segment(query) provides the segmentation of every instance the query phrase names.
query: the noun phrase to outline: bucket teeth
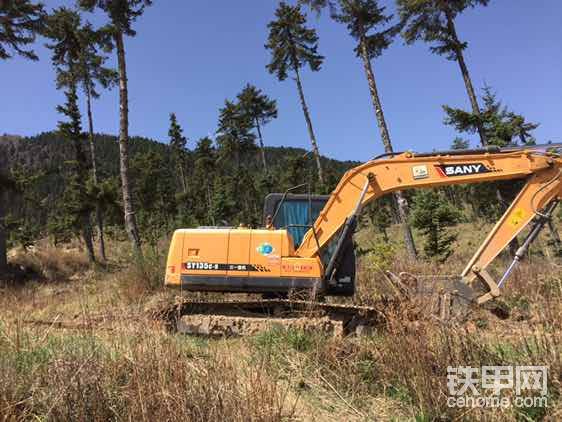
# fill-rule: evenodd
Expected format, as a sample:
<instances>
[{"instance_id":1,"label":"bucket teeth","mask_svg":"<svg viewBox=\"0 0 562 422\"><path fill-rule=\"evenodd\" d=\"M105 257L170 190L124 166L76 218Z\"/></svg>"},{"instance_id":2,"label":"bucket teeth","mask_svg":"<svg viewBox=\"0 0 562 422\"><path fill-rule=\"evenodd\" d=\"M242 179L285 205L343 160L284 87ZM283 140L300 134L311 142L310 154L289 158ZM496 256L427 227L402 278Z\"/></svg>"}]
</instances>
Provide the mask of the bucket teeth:
<instances>
[{"instance_id":1,"label":"bucket teeth","mask_svg":"<svg viewBox=\"0 0 562 422\"><path fill-rule=\"evenodd\" d=\"M409 273L403 272L398 275L387 271L388 279L403 299L413 302L415 307L419 309L421 313L431 315L443 321L449 321L453 319L461 319L466 317L476 299L480 295L472 287L462 281L462 277L452 276L416 276Z\"/></svg>"}]
</instances>

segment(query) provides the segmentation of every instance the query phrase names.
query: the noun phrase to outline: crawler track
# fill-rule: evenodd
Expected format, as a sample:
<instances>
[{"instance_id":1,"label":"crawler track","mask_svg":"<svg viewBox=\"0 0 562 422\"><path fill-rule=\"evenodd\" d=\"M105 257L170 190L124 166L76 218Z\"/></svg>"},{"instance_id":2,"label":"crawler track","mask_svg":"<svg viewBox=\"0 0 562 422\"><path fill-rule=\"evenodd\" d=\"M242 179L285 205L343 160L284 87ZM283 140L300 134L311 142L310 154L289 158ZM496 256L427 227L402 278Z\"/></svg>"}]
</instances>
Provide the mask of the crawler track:
<instances>
[{"instance_id":1,"label":"crawler track","mask_svg":"<svg viewBox=\"0 0 562 422\"><path fill-rule=\"evenodd\" d=\"M159 310L155 316L166 321L170 329L183 333L209 336L250 335L276 326L296 328L323 333L336 336L359 335L372 331L385 323L386 319L384 312L375 307L355 306L323 303L308 301L275 299L265 300L233 301L234 300L212 301L186 300L164 309Z\"/></svg>"}]
</instances>

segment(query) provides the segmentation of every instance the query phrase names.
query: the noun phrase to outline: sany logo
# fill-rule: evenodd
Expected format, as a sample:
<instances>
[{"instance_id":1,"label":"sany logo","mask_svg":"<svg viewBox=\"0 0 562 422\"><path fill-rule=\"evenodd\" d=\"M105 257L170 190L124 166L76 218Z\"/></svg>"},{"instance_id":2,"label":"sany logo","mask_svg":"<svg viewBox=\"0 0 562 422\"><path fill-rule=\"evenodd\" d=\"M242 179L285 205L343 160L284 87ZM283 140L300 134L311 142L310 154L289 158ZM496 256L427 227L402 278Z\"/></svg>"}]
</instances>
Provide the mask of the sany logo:
<instances>
[{"instance_id":1,"label":"sany logo","mask_svg":"<svg viewBox=\"0 0 562 422\"><path fill-rule=\"evenodd\" d=\"M444 177L459 176L477 174L486 173L491 171L483 164L481 163L476 163L472 164L466 164L444 165L439 165L435 166L439 174Z\"/></svg>"}]
</instances>

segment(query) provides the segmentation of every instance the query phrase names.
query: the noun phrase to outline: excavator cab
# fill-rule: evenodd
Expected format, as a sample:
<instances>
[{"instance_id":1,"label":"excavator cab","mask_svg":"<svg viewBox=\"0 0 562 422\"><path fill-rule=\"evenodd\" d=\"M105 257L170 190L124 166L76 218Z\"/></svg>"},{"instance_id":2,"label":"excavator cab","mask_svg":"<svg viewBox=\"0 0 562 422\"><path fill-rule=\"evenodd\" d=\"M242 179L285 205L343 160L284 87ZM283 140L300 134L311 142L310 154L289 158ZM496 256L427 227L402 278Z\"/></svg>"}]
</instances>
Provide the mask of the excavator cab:
<instances>
[{"instance_id":1,"label":"excavator cab","mask_svg":"<svg viewBox=\"0 0 562 422\"><path fill-rule=\"evenodd\" d=\"M296 249L300 246L306 232L312 225L329 199L329 195L294 194L271 193L266 196L264 203L264 221L267 221L270 217L272 226L277 229L286 228L291 235Z\"/></svg>"},{"instance_id":2,"label":"excavator cab","mask_svg":"<svg viewBox=\"0 0 562 422\"><path fill-rule=\"evenodd\" d=\"M264 221L273 229L286 229L293 239L295 250L301 245L306 232L311 229L331 195L295 194L288 193L293 189L301 187L297 186L284 193L271 193L266 196L264 203ZM326 281L326 294L336 296L352 296L355 292L356 260L355 247L352 237L353 229L339 247L337 265L332 264L333 269L332 274ZM341 233L339 234L321 250L320 257L325 268L329 267L338 247L338 243Z\"/></svg>"}]
</instances>

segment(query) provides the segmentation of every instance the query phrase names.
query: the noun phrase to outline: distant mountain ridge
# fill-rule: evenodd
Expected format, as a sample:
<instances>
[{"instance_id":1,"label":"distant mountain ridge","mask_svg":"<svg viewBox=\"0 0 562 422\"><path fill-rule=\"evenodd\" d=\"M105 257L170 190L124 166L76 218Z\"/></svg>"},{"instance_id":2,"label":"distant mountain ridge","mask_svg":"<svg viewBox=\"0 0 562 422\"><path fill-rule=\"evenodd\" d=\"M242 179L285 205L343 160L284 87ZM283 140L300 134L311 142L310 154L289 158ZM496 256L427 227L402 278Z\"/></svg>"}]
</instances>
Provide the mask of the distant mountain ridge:
<instances>
[{"instance_id":1,"label":"distant mountain ridge","mask_svg":"<svg viewBox=\"0 0 562 422\"><path fill-rule=\"evenodd\" d=\"M315 164L311 154L302 148L284 147L266 147L268 174L264 172L258 149L243 154L238 165L233 159L218 159L224 151L206 149L206 160L211 162L203 172L196 170L200 152L194 151L195 143L190 143L191 150L186 151L184 164L187 175L188 192L184 192L178 176L178 162L170 146L149 138L135 136L130 138L129 147L133 196L139 205L139 219L148 221L160 210L150 208L154 201L160 201L158 207L167 208L166 221L175 216L179 216L191 224L209 224L210 213L229 216L229 221L260 221L264 196L270 192L283 192L290 187L309 182L311 192L326 193L333 189L345 171L359 163L350 161L342 161L321 157L327 184L319 187ZM65 193L73 174L71 163L75 160L75 145L57 132L51 131L28 137L13 135L0 135L0 178L20 180L19 189L9 191L7 206L8 215L12 218L40 228L45 228L60 215L66 203ZM96 156L99 180L111 183L116 201L120 202L121 196L119 189L119 145L117 136L103 134L95 134ZM112 224L119 224L121 213L115 212ZM86 155L90 158L88 141L84 140L83 145Z\"/></svg>"},{"instance_id":2,"label":"distant mountain ridge","mask_svg":"<svg viewBox=\"0 0 562 422\"><path fill-rule=\"evenodd\" d=\"M0 135L0 171L6 172L15 167L23 167L30 170L44 169L73 159L74 151L72 144L55 131L48 131L30 137L8 134ZM113 175L118 174L118 139L115 135L97 134L95 136L97 158L102 174ZM146 137L135 136L130 138L130 156L151 150L155 150L166 155L170 155L170 148L168 144ZM302 148L288 147L266 147L266 154L267 162L272 166L280 165L285 159L291 156L303 156L310 152ZM359 162L347 160L343 161L322 156L322 162L337 171L344 171L351 167L356 166ZM192 154L195 143L191 142L188 154ZM89 151L89 145L85 142L83 147Z\"/></svg>"}]
</instances>

